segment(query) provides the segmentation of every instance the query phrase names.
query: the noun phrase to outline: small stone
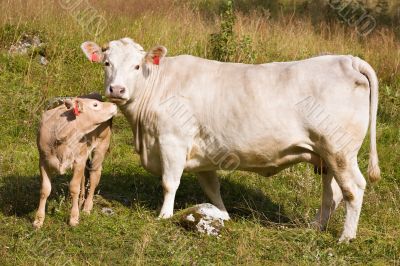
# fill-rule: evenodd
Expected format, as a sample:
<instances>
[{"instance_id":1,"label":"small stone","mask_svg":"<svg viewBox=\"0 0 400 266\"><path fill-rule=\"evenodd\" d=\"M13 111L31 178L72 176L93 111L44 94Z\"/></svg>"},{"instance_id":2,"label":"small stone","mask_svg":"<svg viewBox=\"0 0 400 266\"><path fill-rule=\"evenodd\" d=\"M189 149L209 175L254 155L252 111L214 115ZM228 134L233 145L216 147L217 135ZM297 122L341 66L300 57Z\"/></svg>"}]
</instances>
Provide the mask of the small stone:
<instances>
[{"instance_id":1,"label":"small stone","mask_svg":"<svg viewBox=\"0 0 400 266\"><path fill-rule=\"evenodd\" d=\"M41 65L45 65L44 66L48 64L48 60L43 56L42 57L41 55L39 60Z\"/></svg>"},{"instance_id":2,"label":"small stone","mask_svg":"<svg viewBox=\"0 0 400 266\"><path fill-rule=\"evenodd\" d=\"M42 43L38 36L33 36L32 41L31 39L31 43L33 46L37 46L37 47L41 45L42 45Z\"/></svg>"},{"instance_id":3,"label":"small stone","mask_svg":"<svg viewBox=\"0 0 400 266\"><path fill-rule=\"evenodd\" d=\"M193 215L191 214L189 214L186 218L187 221L195 222L195 219Z\"/></svg>"},{"instance_id":4,"label":"small stone","mask_svg":"<svg viewBox=\"0 0 400 266\"><path fill-rule=\"evenodd\" d=\"M46 44L42 42L39 37L35 35L33 36L25 34L24 34L21 39L21 40L16 43L11 45L8 52L11 54L15 54L24 55L36 50L36 49L43 48Z\"/></svg>"},{"instance_id":5,"label":"small stone","mask_svg":"<svg viewBox=\"0 0 400 266\"><path fill-rule=\"evenodd\" d=\"M111 208L103 207L101 210L103 214L104 214L108 216L114 215L114 212Z\"/></svg>"}]
</instances>

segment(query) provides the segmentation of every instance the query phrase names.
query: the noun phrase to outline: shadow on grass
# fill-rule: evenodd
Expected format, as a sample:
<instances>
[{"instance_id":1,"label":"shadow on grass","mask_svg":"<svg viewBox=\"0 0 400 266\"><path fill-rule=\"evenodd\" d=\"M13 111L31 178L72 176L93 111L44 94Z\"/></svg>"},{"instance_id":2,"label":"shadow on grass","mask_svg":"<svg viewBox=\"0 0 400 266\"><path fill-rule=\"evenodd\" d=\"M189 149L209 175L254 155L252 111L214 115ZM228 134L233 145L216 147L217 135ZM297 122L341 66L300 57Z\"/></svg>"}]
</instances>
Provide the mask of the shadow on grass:
<instances>
[{"instance_id":1,"label":"shadow on grass","mask_svg":"<svg viewBox=\"0 0 400 266\"><path fill-rule=\"evenodd\" d=\"M105 172L102 177L96 193L100 194L105 199L111 201L116 201L127 207L137 206L138 205L152 211L158 212L161 208L163 196L160 178L145 173L139 174L135 173L129 174L112 174ZM291 223L290 219L285 215L283 209L278 205L270 200L262 191L247 187L226 178L221 183L221 192L228 211L232 217L241 218L254 218L267 227L272 223ZM14 215L27 218L28 214L35 210L38 206L40 186L40 176L8 176L1 179L0 186L0 211L5 215L10 216ZM193 205L206 202L210 202L203 193L194 175L184 175L177 193L175 203L175 210L182 209ZM52 192L49 199L64 197L68 199L68 185L71 175L65 175L52 178Z\"/></svg>"}]
</instances>

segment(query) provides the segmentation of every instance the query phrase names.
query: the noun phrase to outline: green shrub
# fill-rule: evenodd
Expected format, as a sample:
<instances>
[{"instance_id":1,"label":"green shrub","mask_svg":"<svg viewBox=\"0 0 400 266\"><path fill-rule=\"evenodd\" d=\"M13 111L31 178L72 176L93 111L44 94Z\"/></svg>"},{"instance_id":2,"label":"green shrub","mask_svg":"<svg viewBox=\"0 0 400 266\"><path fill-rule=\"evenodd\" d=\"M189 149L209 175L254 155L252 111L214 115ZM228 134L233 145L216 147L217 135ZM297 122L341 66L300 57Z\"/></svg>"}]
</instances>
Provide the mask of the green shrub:
<instances>
[{"instance_id":1,"label":"green shrub","mask_svg":"<svg viewBox=\"0 0 400 266\"><path fill-rule=\"evenodd\" d=\"M252 63L255 59L255 54L252 47L252 41L251 37L246 35L240 38L234 33L234 28L236 17L234 13L233 5L232 1L227 1L224 12L221 15L221 27L220 32L211 34L210 39L210 52L211 58L219 61L230 62L245 62Z\"/></svg>"}]
</instances>

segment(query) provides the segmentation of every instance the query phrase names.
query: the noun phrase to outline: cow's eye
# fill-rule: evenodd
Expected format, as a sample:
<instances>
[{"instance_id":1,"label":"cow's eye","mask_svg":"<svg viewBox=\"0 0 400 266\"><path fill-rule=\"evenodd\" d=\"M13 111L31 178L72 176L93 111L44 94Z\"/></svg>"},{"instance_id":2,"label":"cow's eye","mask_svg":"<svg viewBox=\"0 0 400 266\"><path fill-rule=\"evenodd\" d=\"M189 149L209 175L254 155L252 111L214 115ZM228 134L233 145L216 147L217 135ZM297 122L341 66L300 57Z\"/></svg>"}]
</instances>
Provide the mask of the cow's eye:
<instances>
[{"instance_id":1,"label":"cow's eye","mask_svg":"<svg viewBox=\"0 0 400 266\"><path fill-rule=\"evenodd\" d=\"M106 61L105 60L104 65L108 67L109 65L110 67L110 65L109 61Z\"/></svg>"},{"instance_id":2,"label":"cow's eye","mask_svg":"<svg viewBox=\"0 0 400 266\"><path fill-rule=\"evenodd\" d=\"M136 65L135 68L137 70L139 70L140 66L141 65Z\"/></svg>"}]
</instances>

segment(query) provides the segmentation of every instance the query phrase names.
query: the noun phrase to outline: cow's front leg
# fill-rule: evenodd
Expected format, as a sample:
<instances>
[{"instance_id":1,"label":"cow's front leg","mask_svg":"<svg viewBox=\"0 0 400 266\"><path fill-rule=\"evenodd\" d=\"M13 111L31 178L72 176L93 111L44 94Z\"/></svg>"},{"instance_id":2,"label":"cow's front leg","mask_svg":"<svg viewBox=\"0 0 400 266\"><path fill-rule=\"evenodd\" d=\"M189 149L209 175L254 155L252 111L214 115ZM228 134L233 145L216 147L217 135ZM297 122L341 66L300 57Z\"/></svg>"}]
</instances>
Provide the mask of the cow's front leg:
<instances>
[{"instance_id":1,"label":"cow's front leg","mask_svg":"<svg viewBox=\"0 0 400 266\"><path fill-rule=\"evenodd\" d=\"M164 201L158 218L164 218L164 219L172 217L174 205L175 195L180 183L180 181L184 168L186 160L186 149L178 140L172 138L168 139L160 139L160 146L162 169L162 184L164 192Z\"/></svg>"}]
</instances>

